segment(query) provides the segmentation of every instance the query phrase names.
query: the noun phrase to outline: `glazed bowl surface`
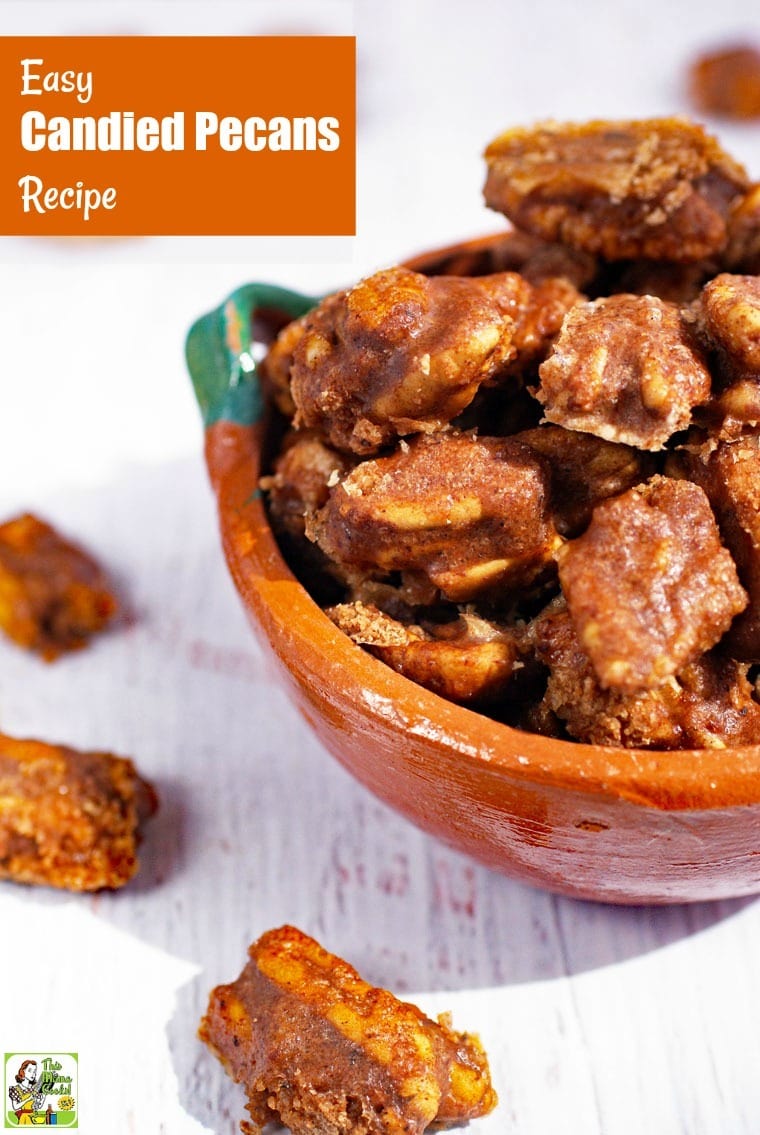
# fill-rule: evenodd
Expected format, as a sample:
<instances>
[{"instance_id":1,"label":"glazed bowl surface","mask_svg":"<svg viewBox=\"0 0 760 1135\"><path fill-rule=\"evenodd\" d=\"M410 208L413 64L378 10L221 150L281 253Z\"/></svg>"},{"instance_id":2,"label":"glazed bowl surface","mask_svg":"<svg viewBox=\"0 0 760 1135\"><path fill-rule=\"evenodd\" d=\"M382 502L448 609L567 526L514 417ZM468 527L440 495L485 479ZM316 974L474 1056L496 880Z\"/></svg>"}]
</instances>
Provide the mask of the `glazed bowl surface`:
<instances>
[{"instance_id":1,"label":"glazed bowl surface","mask_svg":"<svg viewBox=\"0 0 760 1135\"><path fill-rule=\"evenodd\" d=\"M255 283L242 288L193 325L187 343L188 364L204 418L206 462L216 496L224 554L247 615L266 648L290 696L326 748L369 790L418 826L484 864L518 880L577 897L617 903L671 903L742 896L760 891L760 744L739 749L665 752L621 749L556 740L519 731L447 701L408 680L355 645L319 608L285 562L269 523L258 482L266 467L270 418L255 371L261 345L285 322L306 312L318 299ZM485 238L413 259L407 265L432 272L454 261L485 262L497 238Z\"/></svg>"}]
</instances>

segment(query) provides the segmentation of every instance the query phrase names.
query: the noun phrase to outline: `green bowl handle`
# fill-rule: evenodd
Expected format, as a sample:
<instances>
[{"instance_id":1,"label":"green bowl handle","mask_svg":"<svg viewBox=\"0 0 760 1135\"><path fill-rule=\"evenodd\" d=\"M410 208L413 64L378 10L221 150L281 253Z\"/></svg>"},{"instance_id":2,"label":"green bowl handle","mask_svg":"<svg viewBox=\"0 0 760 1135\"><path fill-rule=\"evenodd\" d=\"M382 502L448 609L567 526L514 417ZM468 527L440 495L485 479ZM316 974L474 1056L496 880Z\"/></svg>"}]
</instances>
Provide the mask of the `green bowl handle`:
<instances>
[{"instance_id":1,"label":"green bowl handle","mask_svg":"<svg viewBox=\"0 0 760 1135\"><path fill-rule=\"evenodd\" d=\"M262 417L263 401L257 368L256 347L271 342L278 329L290 320L300 317L316 305L320 300L274 285L252 282L237 289L217 308L198 319L190 329L186 342L186 360L206 429L220 420L246 426L256 423Z\"/></svg>"}]
</instances>

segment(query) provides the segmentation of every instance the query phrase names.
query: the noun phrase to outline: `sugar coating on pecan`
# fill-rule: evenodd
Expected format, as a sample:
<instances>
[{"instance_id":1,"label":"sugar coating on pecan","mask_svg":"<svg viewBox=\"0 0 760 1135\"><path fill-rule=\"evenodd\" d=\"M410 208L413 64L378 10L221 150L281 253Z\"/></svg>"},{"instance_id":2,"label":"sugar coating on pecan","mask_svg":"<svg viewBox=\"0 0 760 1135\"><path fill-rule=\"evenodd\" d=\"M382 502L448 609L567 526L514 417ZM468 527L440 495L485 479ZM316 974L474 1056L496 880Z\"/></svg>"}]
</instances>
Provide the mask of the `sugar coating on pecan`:
<instances>
[{"instance_id":1,"label":"sugar coating on pecan","mask_svg":"<svg viewBox=\"0 0 760 1135\"><path fill-rule=\"evenodd\" d=\"M327 554L341 563L384 572L415 571L424 574L447 599L464 602L499 589L527 587L548 570L560 539L551 520L548 476L544 462L531 448L511 439L491 439L464 434L416 438L389 456L361 463L330 492L330 499L318 516L311 534Z\"/></svg>"},{"instance_id":2,"label":"sugar coating on pecan","mask_svg":"<svg viewBox=\"0 0 760 1135\"><path fill-rule=\"evenodd\" d=\"M252 1122L240 1126L251 1135L276 1119L298 1135L420 1135L432 1124L437 1127L459 1124L492 1111L497 1102L485 1053L477 1036L454 1031L447 1013L433 1021L414 1005L364 981L353 967L292 926L285 926L265 933L249 947L249 961L234 982L214 988L198 1034L218 1057L231 1077L245 1087Z\"/></svg>"},{"instance_id":3,"label":"sugar coating on pecan","mask_svg":"<svg viewBox=\"0 0 760 1135\"><path fill-rule=\"evenodd\" d=\"M480 384L515 354L511 344L514 311L528 287L516 276L494 286L489 279L429 278L402 268L391 268L367 278L333 302L320 306L306 318L306 331L296 346L291 370L293 395L298 411L295 424L321 428L336 447L363 454L371 453L400 435L441 429L472 400Z\"/></svg>"},{"instance_id":4,"label":"sugar coating on pecan","mask_svg":"<svg viewBox=\"0 0 760 1135\"><path fill-rule=\"evenodd\" d=\"M514 313L513 345L516 356L496 375L494 381L498 382L502 376L514 374L523 375L532 373L533 369L547 356L561 329L566 315L582 298L575 288L568 280L558 277L552 277L535 284Z\"/></svg>"},{"instance_id":5,"label":"sugar coating on pecan","mask_svg":"<svg viewBox=\"0 0 760 1135\"><path fill-rule=\"evenodd\" d=\"M263 366L269 390L295 427L267 479L272 522L294 569L339 627L362 647L416 683L504 722L556 737L662 749L758 743L760 691L747 684L746 666L760 664L760 468L760 200L760 190L702 127L681 118L510 129L488 148L487 201L516 223L513 230L415 258L411 268L390 268L328 298L282 333ZM566 645L548 669L533 628L556 623L535 613L555 595Z\"/></svg>"},{"instance_id":6,"label":"sugar coating on pecan","mask_svg":"<svg viewBox=\"0 0 760 1135\"><path fill-rule=\"evenodd\" d=\"M747 606L747 596L739 581L733 559L721 542L719 531L706 494L695 484L657 475L648 482L598 506L585 533L559 550L559 579L582 649L589 655L600 686L629 692L654 688L716 644L728 629L734 617Z\"/></svg>"},{"instance_id":7,"label":"sugar coating on pecan","mask_svg":"<svg viewBox=\"0 0 760 1135\"><path fill-rule=\"evenodd\" d=\"M760 378L760 277L752 275L738 275L723 273L712 279L703 289L699 307L704 326L709 336L726 354L732 369L742 375L750 374Z\"/></svg>"},{"instance_id":8,"label":"sugar coating on pecan","mask_svg":"<svg viewBox=\"0 0 760 1135\"><path fill-rule=\"evenodd\" d=\"M668 471L671 475L684 477L700 486L706 493L719 524L723 540L733 556L740 579L749 596L750 601L745 611L735 619L723 641L726 648L736 659L760 663L760 435L752 434L719 444L707 443L700 447L680 450L669 459Z\"/></svg>"},{"instance_id":9,"label":"sugar coating on pecan","mask_svg":"<svg viewBox=\"0 0 760 1135\"><path fill-rule=\"evenodd\" d=\"M693 262L724 249L727 239L726 218L730 207L748 188L746 172L698 125L679 117L636 121L595 121L584 124L546 123L507 131L488 146L485 155L488 167L485 195L487 205L505 214L519 228L548 241L555 241L614 260L644 258Z\"/></svg>"},{"instance_id":10,"label":"sugar coating on pecan","mask_svg":"<svg viewBox=\"0 0 760 1135\"><path fill-rule=\"evenodd\" d=\"M728 219L728 243L720 258L723 266L731 272L760 274L760 183L752 186L744 198L740 199L733 208Z\"/></svg>"},{"instance_id":11,"label":"sugar coating on pecan","mask_svg":"<svg viewBox=\"0 0 760 1135\"><path fill-rule=\"evenodd\" d=\"M760 427L760 383L754 377L737 380L721 391L713 395L709 401L695 411L694 420L695 424L709 435L711 446L722 440L736 440Z\"/></svg>"},{"instance_id":12,"label":"sugar coating on pecan","mask_svg":"<svg viewBox=\"0 0 760 1135\"><path fill-rule=\"evenodd\" d=\"M676 306L650 296L615 295L573 307L568 313L551 355L539 368L541 384L536 396L543 403L546 419L569 429L592 433L603 438L647 450L661 450L673 434L689 426L693 408L708 400L711 389L711 376L691 330Z\"/></svg>"},{"instance_id":13,"label":"sugar coating on pecan","mask_svg":"<svg viewBox=\"0 0 760 1135\"><path fill-rule=\"evenodd\" d=\"M713 440L735 440L760 428L760 383L753 377L738 380L710 399L695 415L695 422L707 430Z\"/></svg>"},{"instance_id":14,"label":"sugar coating on pecan","mask_svg":"<svg viewBox=\"0 0 760 1135\"><path fill-rule=\"evenodd\" d=\"M530 446L546 460L550 469L552 493L552 512L555 524L561 535L567 537L576 536L587 527L594 509L602 500L616 496L647 478L654 471L652 457L631 447L604 440L591 434L568 430L556 425L543 425L515 435L515 439Z\"/></svg>"},{"instance_id":15,"label":"sugar coating on pecan","mask_svg":"<svg viewBox=\"0 0 760 1135\"><path fill-rule=\"evenodd\" d=\"M545 282L538 292L517 273L481 277L427 277L403 268L390 268L369 277L355 287L319 306L304 319L304 329L297 341L290 370L292 395L297 408L296 425L319 428L335 447L365 456L403 435L440 431L471 402L481 384L490 380L519 356L526 362L539 356L547 339L557 333L566 309L579 297L568 281Z\"/></svg>"},{"instance_id":16,"label":"sugar coating on pecan","mask_svg":"<svg viewBox=\"0 0 760 1135\"><path fill-rule=\"evenodd\" d=\"M355 602L337 605L326 611L334 623L358 644L364 646L399 673L449 700L462 704L486 704L496 702L505 695L520 664L518 646L514 633L467 612L451 623L422 625L401 623L376 607Z\"/></svg>"},{"instance_id":17,"label":"sugar coating on pecan","mask_svg":"<svg viewBox=\"0 0 760 1135\"><path fill-rule=\"evenodd\" d=\"M752 44L736 44L705 53L696 59L689 69L688 82L690 97L696 108L702 112L738 119L748 119L760 117L760 51Z\"/></svg>"},{"instance_id":18,"label":"sugar coating on pecan","mask_svg":"<svg viewBox=\"0 0 760 1135\"><path fill-rule=\"evenodd\" d=\"M0 877L27 884L47 885L79 892L122 887L138 870L137 848L140 823L158 806L152 787L139 777L131 760L100 752L80 752L64 746L0 735Z\"/></svg>"},{"instance_id":19,"label":"sugar coating on pecan","mask_svg":"<svg viewBox=\"0 0 760 1135\"><path fill-rule=\"evenodd\" d=\"M0 525L0 627L16 644L38 653L48 662L65 652L82 648L115 617L118 603L101 568L88 553L62 536L52 526L31 514L23 514Z\"/></svg>"},{"instance_id":20,"label":"sugar coating on pecan","mask_svg":"<svg viewBox=\"0 0 760 1135\"><path fill-rule=\"evenodd\" d=\"M718 653L707 653L655 688L630 692L602 687L590 659L580 642L564 602L560 597L529 627L538 656L550 671L543 702L533 715L536 721L546 723L541 731L551 734L553 719L562 722L572 738L583 742L618 747L669 750L699 748L725 748L756 743L760 732L760 708L747 677L747 666Z\"/></svg>"},{"instance_id":21,"label":"sugar coating on pecan","mask_svg":"<svg viewBox=\"0 0 760 1135\"><path fill-rule=\"evenodd\" d=\"M331 485L337 482L352 468L355 461L327 444L315 430L289 431L284 441L281 451L275 460L272 474L261 479L261 486L269 495L270 512L277 528L297 537L305 534L306 519L326 504Z\"/></svg>"}]
</instances>

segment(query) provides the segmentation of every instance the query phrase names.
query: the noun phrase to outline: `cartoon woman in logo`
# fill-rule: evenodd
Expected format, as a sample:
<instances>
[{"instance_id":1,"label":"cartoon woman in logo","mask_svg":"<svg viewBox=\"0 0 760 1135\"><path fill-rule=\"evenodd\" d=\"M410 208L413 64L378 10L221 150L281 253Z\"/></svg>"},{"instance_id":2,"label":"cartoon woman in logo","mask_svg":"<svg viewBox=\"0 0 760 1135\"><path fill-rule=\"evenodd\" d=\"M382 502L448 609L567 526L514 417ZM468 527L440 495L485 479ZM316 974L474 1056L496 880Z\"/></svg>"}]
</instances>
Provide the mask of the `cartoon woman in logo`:
<instances>
[{"instance_id":1,"label":"cartoon woman in logo","mask_svg":"<svg viewBox=\"0 0 760 1135\"><path fill-rule=\"evenodd\" d=\"M42 1108L47 1093L36 1087L37 1081L37 1063L33 1060L25 1060L21 1064L15 1078L17 1083L9 1088L9 1094L12 1108L17 1118L19 1126L27 1126L44 1124L46 1118Z\"/></svg>"}]
</instances>

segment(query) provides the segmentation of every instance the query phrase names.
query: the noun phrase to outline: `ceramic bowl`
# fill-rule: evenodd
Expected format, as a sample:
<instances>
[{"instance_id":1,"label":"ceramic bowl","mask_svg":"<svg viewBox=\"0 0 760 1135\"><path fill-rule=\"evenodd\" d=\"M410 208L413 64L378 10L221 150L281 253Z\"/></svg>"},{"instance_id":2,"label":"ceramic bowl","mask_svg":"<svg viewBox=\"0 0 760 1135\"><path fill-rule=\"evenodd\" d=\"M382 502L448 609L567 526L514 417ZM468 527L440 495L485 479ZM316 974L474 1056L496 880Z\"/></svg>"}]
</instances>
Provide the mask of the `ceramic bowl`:
<instances>
[{"instance_id":1,"label":"ceramic bowl","mask_svg":"<svg viewBox=\"0 0 760 1135\"><path fill-rule=\"evenodd\" d=\"M222 540L229 568L251 623L268 648L290 696L326 748L367 788L418 826L476 860L511 877L567 895L615 903L670 903L741 896L760 891L760 745L738 749L667 752L628 750L553 740L518 731L448 702L413 683L354 645L323 613L286 565L271 529L257 482L265 467L268 418L256 373L257 341L266 341L282 323L308 310L317 300L266 285L247 285L192 327L187 344L188 363L204 418L206 462L217 498ZM464 255L487 260L493 238L421 256L408 263L435 272Z\"/></svg>"}]
</instances>

